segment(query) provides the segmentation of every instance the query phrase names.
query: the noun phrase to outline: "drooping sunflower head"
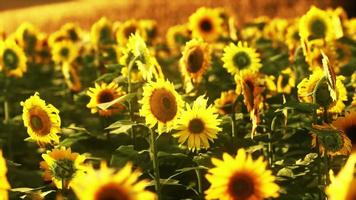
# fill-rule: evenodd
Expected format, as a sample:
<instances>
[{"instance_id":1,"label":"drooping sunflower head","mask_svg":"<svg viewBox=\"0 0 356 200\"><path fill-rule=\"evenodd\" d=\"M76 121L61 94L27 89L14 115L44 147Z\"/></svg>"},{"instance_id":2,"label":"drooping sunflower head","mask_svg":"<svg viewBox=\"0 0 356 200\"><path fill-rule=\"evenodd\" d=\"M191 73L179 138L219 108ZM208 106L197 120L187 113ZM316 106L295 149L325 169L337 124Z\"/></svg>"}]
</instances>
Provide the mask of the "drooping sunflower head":
<instances>
[{"instance_id":1,"label":"drooping sunflower head","mask_svg":"<svg viewBox=\"0 0 356 200\"><path fill-rule=\"evenodd\" d=\"M211 56L211 50L208 44L204 42L201 40L195 39L190 40L192 41L187 42L185 46L183 51L182 56L179 62L180 70L185 80L191 80L195 83L199 83L210 64Z\"/></svg>"},{"instance_id":2,"label":"drooping sunflower head","mask_svg":"<svg viewBox=\"0 0 356 200\"><path fill-rule=\"evenodd\" d=\"M22 77L23 75L27 70L27 58L24 52L21 47L18 46L13 40L9 39L4 42L0 42L0 71L2 71L8 76L18 77Z\"/></svg>"},{"instance_id":3,"label":"drooping sunflower head","mask_svg":"<svg viewBox=\"0 0 356 200\"><path fill-rule=\"evenodd\" d=\"M179 117L182 111L183 105L183 101L181 97L175 90L173 84L168 81L162 80L164 79L160 79L155 82L150 82L145 85L143 89L143 98L139 101L142 105L140 111L140 115L145 117L146 124L152 128L158 123L158 133L168 132L176 126L178 117Z\"/></svg>"},{"instance_id":4,"label":"drooping sunflower head","mask_svg":"<svg viewBox=\"0 0 356 200\"><path fill-rule=\"evenodd\" d=\"M62 73L65 79L65 81L69 89L74 92L79 92L81 89L81 85L80 78L77 72L77 70L74 66L69 63L65 62L62 66Z\"/></svg>"},{"instance_id":5,"label":"drooping sunflower head","mask_svg":"<svg viewBox=\"0 0 356 200\"><path fill-rule=\"evenodd\" d=\"M189 28L191 29L193 37L202 38L206 41L213 41L217 39L220 35L222 32L222 22L223 22L219 15L218 11L214 9L202 7L203 8L200 8L194 13L189 17Z\"/></svg>"},{"instance_id":6,"label":"drooping sunflower head","mask_svg":"<svg viewBox=\"0 0 356 200\"><path fill-rule=\"evenodd\" d=\"M212 162L215 166L209 170L206 176L211 185L205 192L205 199L227 199L240 200L261 199L274 198L279 196L278 189L279 191L279 187L275 182L275 178L272 174L271 170L266 169L267 164L261 156L257 160L253 160L250 154L246 153L244 149L239 149L235 158L226 153L223 154L223 159L212 158Z\"/></svg>"},{"instance_id":7,"label":"drooping sunflower head","mask_svg":"<svg viewBox=\"0 0 356 200\"><path fill-rule=\"evenodd\" d=\"M84 163L86 157L77 153L72 152L70 148L66 149L64 146L60 148L49 151L41 155L44 160L40 162L40 169L44 170L43 177L45 181L52 181L58 189L63 189L62 186L66 188L71 187L71 181L76 177L85 173L86 167Z\"/></svg>"},{"instance_id":8,"label":"drooping sunflower head","mask_svg":"<svg viewBox=\"0 0 356 200\"><path fill-rule=\"evenodd\" d=\"M72 184L72 187L79 200L104 200L108 199L113 200L152 200L156 199L156 194L144 189L149 185L149 180L139 180L141 173L139 170L133 170L133 167L131 163L127 163L123 168L118 171L112 168L108 168L105 163L101 163L101 169L95 170L91 167L88 169L86 174L75 179Z\"/></svg>"},{"instance_id":9,"label":"drooping sunflower head","mask_svg":"<svg viewBox=\"0 0 356 200\"><path fill-rule=\"evenodd\" d=\"M312 6L308 12L303 16L301 18L299 24L299 33L301 38L307 40L320 39L320 38L328 40L333 40L335 37L335 33L334 33L332 21L330 16L327 12L320 9L314 6Z\"/></svg>"},{"instance_id":10,"label":"drooping sunflower head","mask_svg":"<svg viewBox=\"0 0 356 200\"><path fill-rule=\"evenodd\" d=\"M11 188L6 176L7 170L6 162L4 158L1 149L0 151L0 197L4 199L2 200L8 200L8 190Z\"/></svg>"},{"instance_id":11,"label":"drooping sunflower head","mask_svg":"<svg viewBox=\"0 0 356 200\"><path fill-rule=\"evenodd\" d=\"M351 111L344 116L346 117L340 117L333 121L332 125L345 134L351 141L353 148L356 149L356 111Z\"/></svg>"},{"instance_id":12,"label":"drooping sunflower head","mask_svg":"<svg viewBox=\"0 0 356 200\"><path fill-rule=\"evenodd\" d=\"M102 18L92 25L90 34L91 36L91 40L94 46L96 47L108 45L113 44L115 40L114 39L114 35L111 21L104 17L102 17Z\"/></svg>"},{"instance_id":13,"label":"drooping sunflower head","mask_svg":"<svg viewBox=\"0 0 356 200\"><path fill-rule=\"evenodd\" d=\"M277 92L279 93L283 93L290 94L292 90L295 86L296 79L295 78L295 74L291 69L290 67L287 68L281 71L281 74L278 76L277 81Z\"/></svg>"},{"instance_id":14,"label":"drooping sunflower head","mask_svg":"<svg viewBox=\"0 0 356 200\"><path fill-rule=\"evenodd\" d=\"M233 44L231 44L228 46L224 48L224 53L222 59L223 63L224 62L223 66L227 71L233 75L237 74L241 71L252 70L256 72L260 69L261 65L259 55L254 48L250 47L248 47L247 43L244 43L240 41L237 45Z\"/></svg>"},{"instance_id":15,"label":"drooping sunflower head","mask_svg":"<svg viewBox=\"0 0 356 200\"><path fill-rule=\"evenodd\" d=\"M230 91L222 92L220 98L215 100L214 103L219 113L219 114L224 115L231 114L235 112L236 108L235 103L237 98L239 94L236 93L235 90L228 90Z\"/></svg>"},{"instance_id":16,"label":"drooping sunflower head","mask_svg":"<svg viewBox=\"0 0 356 200\"><path fill-rule=\"evenodd\" d=\"M182 114L178 121L178 128L176 128L180 131L176 133L172 136L178 137L178 142L181 144L187 143L188 148L193 151L202 149L200 148L206 149L210 147L209 141L213 142L213 140L217 138L217 133L222 130L219 126L221 122L216 113L216 109L211 105L207 107L207 99L204 99L204 96L199 96L194 102L192 108L188 103L186 106L186 110Z\"/></svg>"},{"instance_id":17,"label":"drooping sunflower head","mask_svg":"<svg viewBox=\"0 0 356 200\"><path fill-rule=\"evenodd\" d=\"M181 47L183 47L191 38L191 33L187 26L188 25L183 24L181 25L176 25L169 28L167 32L166 37L167 44L170 49L173 53L177 53L180 52Z\"/></svg>"},{"instance_id":18,"label":"drooping sunflower head","mask_svg":"<svg viewBox=\"0 0 356 200\"><path fill-rule=\"evenodd\" d=\"M52 143L59 143L59 137L56 133L60 133L61 120L59 116L59 110L54 107L54 106L50 104L46 105L46 102L40 98L38 93L35 93L34 95L28 98L25 102L20 102L23 107L23 111L22 118L24 122L24 126L27 127L27 131L30 137L41 145L41 144Z\"/></svg>"},{"instance_id":19,"label":"drooping sunflower head","mask_svg":"<svg viewBox=\"0 0 356 200\"><path fill-rule=\"evenodd\" d=\"M99 84L95 83L95 88L89 88L86 94L90 97L90 101L87 105L87 107L91 109L91 113L99 113L99 115L104 116L110 116L114 114L118 113L125 109L124 105L123 104L119 102L111 106L110 108L106 109L102 109L97 106L100 104L107 103L112 101L124 95L125 95L125 91L116 83L112 81L109 85L103 82Z\"/></svg>"},{"instance_id":20,"label":"drooping sunflower head","mask_svg":"<svg viewBox=\"0 0 356 200\"><path fill-rule=\"evenodd\" d=\"M131 35L135 35L137 33L141 35L142 33L139 23L137 20L131 19L132 20L128 20L123 23L119 25L118 31L116 33L116 39L118 43L119 44L124 46L125 45L126 45Z\"/></svg>"},{"instance_id":21,"label":"drooping sunflower head","mask_svg":"<svg viewBox=\"0 0 356 200\"><path fill-rule=\"evenodd\" d=\"M15 33L15 37L19 44L25 51L27 53L32 54L39 46L39 39L38 41L39 32L36 27L32 24L25 22L26 23L22 23L18 28Z\"/></svg>"},{"instance_id":22,"label":"drooping sunflower head","mask_svg":"<svg viewBox=\"0 0 356 200\"><path fill-rule=\"evenodd\" d=\"M76 44L68 40L65 40L60 42L55 43L51 50L52 56L53 61L58 64L61 64L66 62L68 63L72 63L77 57L79 53L79 50Z\"/></svg>"}]
</instances>

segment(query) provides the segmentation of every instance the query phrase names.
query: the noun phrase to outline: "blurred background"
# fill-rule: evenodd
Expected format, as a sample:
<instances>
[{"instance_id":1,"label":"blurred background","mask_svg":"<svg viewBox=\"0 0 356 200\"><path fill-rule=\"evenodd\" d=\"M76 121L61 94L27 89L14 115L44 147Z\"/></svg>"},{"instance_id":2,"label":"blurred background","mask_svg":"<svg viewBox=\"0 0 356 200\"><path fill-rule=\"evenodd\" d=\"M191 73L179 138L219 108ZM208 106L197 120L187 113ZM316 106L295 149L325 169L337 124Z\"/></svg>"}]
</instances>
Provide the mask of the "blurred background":
<instances>
[{"instance_id":1,"label":"blurred background","mask_svg":"<svg viewBox=\"0 0 356 200\"><path fill-rule=\"evenodd\" d=\"M83 28L87 28L94 22L102 16L106 16L113 20L125 20L131 18L150 18L158 21L160 32L164 32L169 26L181 23L186 22L190 14L194 12L197 8L202 6L215 7L224 7L231 11L237 18L240 24L255 17L264 15L272 17L283 17L290 18L304 14L309 9L310 5L315 5L321 8L342 6L347 12L350 17L355 17L356 12L356 8L355 0L217 0L179 0L175 1L169 0L137 0L133 1L125 0L45 0L14 0L3 2L6 0L0 0L0 28L4 29L7 33L16 29L20 23L27 21L35 24L43 31L50 31L55 30L67 21L73 21L79 23Z\"/></svg>"}]
</instances>

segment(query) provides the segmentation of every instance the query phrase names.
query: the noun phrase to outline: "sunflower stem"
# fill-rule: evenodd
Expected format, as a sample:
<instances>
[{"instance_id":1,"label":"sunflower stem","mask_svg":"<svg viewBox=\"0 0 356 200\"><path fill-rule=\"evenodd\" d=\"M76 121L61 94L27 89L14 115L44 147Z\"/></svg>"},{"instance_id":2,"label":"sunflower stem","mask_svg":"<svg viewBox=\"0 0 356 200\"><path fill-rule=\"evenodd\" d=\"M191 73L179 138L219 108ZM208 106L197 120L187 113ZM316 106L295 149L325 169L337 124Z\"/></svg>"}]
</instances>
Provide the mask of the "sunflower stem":
<instances>
[{"instance_id":1,"label":"sunflower stem","mask_svg":"<svg viewBox=\"0 0 356 200\"><path fill-rule=\"evenodd\" d=\"M9 106L7 99L5 99L4 104L4 124L8 124L9 118L10 113Z\"/></svg>"},{"instance_id":2,"label":"sunflower stem","mask_svg":"<svg viewBox=\"0 0 356 200\"><path fill-rule=\"evenodd\" d=\"M128 85L128 94L131 94L132 92L131 75L131 70L135 62L138 57L134 57L130 62L128 66L128 73L127 77ZM132 106L132 101L131 98L128 102L129 108L130 118L133 123L134 121L134 114ZM130 130L130 134L132 139L133 144L135 147L135 139L134 126L132 126Z\"/></svg>"},{"instance_id":3,"label":"sunflower stem","mask_svg":"<svg viewBox=\"0 0 356 200\"><path fill-rule=\"evenodd\" d=\"M157 194L158 200L161 200L161 186L160 181L159 164L157 154L156 137L156 136L155 132L151 129L150 130L150 156L153 163L154 176L155 182L155 189Z\"/></svg>"},{"instance_id":4,"label":"sunflower stem","mask_svg":"<svg viewBox=\"0 0 356 200\"><path fill-rule=\"evenodd\" d=\"M236 148L236 144L237 140L236 135L237 137L236 132L236 118L235 113L234 111L231 115L231 126L232 136L231 134L232 138L232 149L234 153L235 153L237 149Z\"/></svg>"},{"instance_id":5,"label":"sunflower stem","mask_svg":"<svg viewBox=\"0 0 356 200\"><path fill-rule=\"evenodd\" d=\"M202 183L202 179L200 169L195 169L195 171L197 178L198 188L199 198L202 199L203 199L203 194Z\"/></svg>"}]
</instances>

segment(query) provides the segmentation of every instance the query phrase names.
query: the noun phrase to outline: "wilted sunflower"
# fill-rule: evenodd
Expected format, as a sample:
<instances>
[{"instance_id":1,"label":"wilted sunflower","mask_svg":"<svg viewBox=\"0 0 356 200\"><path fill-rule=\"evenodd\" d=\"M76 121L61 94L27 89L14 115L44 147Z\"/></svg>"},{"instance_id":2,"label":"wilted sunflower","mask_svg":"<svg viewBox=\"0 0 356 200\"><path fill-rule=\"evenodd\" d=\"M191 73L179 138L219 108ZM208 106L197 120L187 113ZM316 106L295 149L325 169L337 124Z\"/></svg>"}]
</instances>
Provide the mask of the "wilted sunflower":
<instances>
[{"instance_id":1,"label":"wilted sunflower","mask_svg":"<svg viewBox=\"0 0 356 200\"><path fill-rule=\"evenodd\" d=\"M222 92L220 98L215 100L214 103L220 115L225 115L233 113L234 113L236 108L234 104L239 94L236 94L235 90L228 90L230 91Z\"/></svg>"},{"instance_id":2,"label":"wilted sunflower","mask_svg":"<svg viewBox=\"0 0 356 200\"><path fill-rule=\"evenodd\" d=\"M320 9L314 6L312 6L308 12L304 15L301 18L299 24L299 33L302 40L307 40L307 41L315 39L319 39L321 38L329 41L335 39L335 33L333 24L330 16L327 12Z\"/></svg>"},{"instance_id":3,"label":"wilted sunflower","mask_svg":"<svg viewBox=\"0 0 356 200\"><path fill-rule=\"evenodd\" d=\"M156 199L156 194L144 189L149 185L149 180L138 180L141 173L138 169L134 170L131 163L127 163L123 168L118 171L112 168L108 168L105 163L102 163L100 169L96 170L92 167L88 168L86 174L75 179L72 183L72 187L79 200L97 200L112 199L135 200L152 200Z\"/></svg>"},{"instance_id":4,"label":"wilted sunflower","mask_svg":"<svg viewBox=\"0 0 356 200\"><path fill-rule=\"evenodd\" d=\"M228 46L224 48L224 54L222 58L223 63L224 61L223 67L227 69L227 71L233 75L237 74L241 71L251 70L254 71L258 71L261 66L259 55L254 48L248 46L246 42L244 43L240 41L240 42L236 45L232 43Z\"/></svg>"},{"instance_id":5,"label":"wilted sunflower","mask_svg":"<svg viewBox=\"0 0 356 200\"><path fill-rule=\"evenodd\" d=\"M65 62L62 66L62 73L65 79L65 81L69 89L74 92L77 92L81 90L81 84L80 79L77 72L77 69L69 63Z\"/></svg>"},{"instance_id":6,"label":"wilted sunflower","mask_svg":"<svg viewBox=\"0 0 356 200\"><path fill-rule=\"evenodd\" d=\"M324 125L312 125L315 130L312 134L312 146L315 147L318 145L319 150L322 155L326 154L330 156L343 155L349 155L351 152L352 145L350 140L342 131L338 130L331 126L327 124L322 124Z\"/></svg>"},{"instance_id":7,"label":"wilted sunflower","mask_svg":"<svg viewBox=\"0 0 356 200\"><path fill-rule=\"evenodd\" d=\"M112 81L109 85L103 82L99 84L95 83L95 88L89 88L87 92L87 95L91 98L89 104L88 102L87 107L91 109L91 113L93 113L93 114L98 112L100 116L110 116L116 113L120 112L125 108L123 104L119 102L114 104L109 108L104 110L99 108L98 105L103 103L107 103L112 101L124 95L125 95L125 91L124 91L121 86L120 88L117 83L113 82Z\"/></svg>"},{"instance_id":8,"label":"wilted sunflower","mask_svg":"<svg viewBox=\"0 0 356 200\"><path fill-rule=\"evenodd\" d=\"M7 171L6 162L4 158L1 149L0 152L0 199L3 200L8 200L8 190L11 188L6 176Z\"/></svg>"},{"instance_id":9,"label":"wilted sunflower","mask_svg":"<svg viewBox=\"0 0 356 200\"><path fill-rule=\"evenodd\" d=\"M179 62L180 70L185 80L188 80L193 82L194 83L199 83L201 80L204 74L210 66L211 54L211 50L208 44L198 39L192 39L191 41L187 42L185 46L183 51L182 56Z\"/></svg>"},{"instance_id":10,"label":"wilted sunflower","mask_svg":"<svg viewBox=\"0 0 356 200\"><path fill-rule=\"evenodd\" d=\"M53 61L58 64L65 63L65 62L70 63L72 63L77 57L79 53L79 51L77 45L74 43L70 41L63 41L55 43L51 50L52 56Z\"/></svg>"},{"instance_id":11,"label":"wilted sunflower","mask_svg":"<svg viewBox=\"0 0 356 200\"><path fill-rule=\"evenodd\" d=\"M139 102L142 106L139 112L141 116L145 117L146 124L151 128L158 124L158 133L168 132L176 126L178 117L179 117L182 111L183 106L183 101L181 97L175 90L173 84L168 81L162 80L164 79L160 79L155 82L150 82L145 85L143 89L143 98Z\"/></svg>"},{"instance_id":12,"label":"wilted sunflower","mask_svg":"<svg viewBox=\"0 0 356 200\"><path fill-rule=\"evenodd\" d=\"M347 113L346 113L345 117L340 117L333 121L332 125L342 132L347 135L348 138L350 138L352 144L354 149L356 149L356 110L355 112L354 110Z\"/></svg>"},{"instance_id":13,"label":"wilted sunflower","mask_svg":"<svg viewBox=\"0 0 356 200\"><path fill-rule=\"evenodd\" d=\"M183 24L184 25L179 25L171 26L168 30L166 36L167 45L173 53L177 53L180 52L181 46L182 48L185 44L185 43L191 39L191 33L188 28L187 25Z\"/></svg>"},{"instance_id":14,"label":"wilted sunflower","mask_svg":"<svg viewBox=\"0 0 356 200\"><path fill-rule=\"evenodd\" d=\"M192 36L198 38L202 38L206 41L213 41L215 40L221 35L222 31L222 22L223 22L219 15L219 11L215 9L207 8L204 7L200 8L194 13L189 17L189 27L192 32Z\"/></svg>"},{"instance_id":15,"label":"wilted sunflower","mask_svg":"<svg viewBox=\"0 0 356 200\"><path fill-rule=\"evenodd\" d=\"M84 174L86 168L84 164L86 157L77 153L73 153L70 148L66 149L65 147L60 147L62 148L55 149L48 151L44 154L42 154L43 161L40 162L40 167L44 172L43 177L45 181L52 181L58 189L70 188L72 180L81 175Z\"/></svg>"},{"instance_id":16,"label":"wilted sunflower","mask_svg":"<svg viewBox=\"0 0 356 200\"><path fill-rule=\"evenodd\" d=\"M61 120L59 116L59 110L54 107L54 106L50 104L46 105L46 102L40 98L38 93L36 92L33 96L29 97L25 102L21 102L21 106L23 106L23 111L22 118L24 122L24 126L27 127L27 131L31 138L36 141L40 144L53 143L51 142L59 143L59 137L56 133L60 133Z\"/></svg>"},{"instance_id":17,"label":"wilted sunflower","mask_svg":"<svg viewBox=\"0 0 356 200\"><path fill-rule=\"evenodd\" d=\"M344 166L335 178L332 172L330 175L332 176L330 176L331 184L327 187L325 191L328 196L330 200L352 200L356 199L356 178L354 174L356 161L356 153L353 153L349 158Z\"/></svg>"},{"instance_id":18,"label":"wilted sunflower","mask_svg":"<svg viewBox=\"0 0 356 200\"><path fill-rule=\"evenodd\" d=\"M114 37L114 35L111 21L104 17L103 17L98 21L96 22L92 25L90 34L92 43L96 48L102 46L113 44L115 42Z\"/></svg>"},{"instance_id":19,"label":"wilted sunflower","mask_svg":"<svg viewBox=\"0 0 356 200\"><path fill-rule=\"evenodd\" d=\"M204 99L204 96L199 96L194 102L192 107L188 104L186 104L186 110L182 112L182 113L178 121L177 130L180 130L172 136L179 137L178 142L181 144L187 143L188 148L193 151L202 149L200 148L206 149L210 147L209 140L213 143L213 140L217 138L217 133L222 130L219 126L222 121L218 119L218 115L216 113L216 109L211 105L207 107L207 99Z\"/></svg>"},{"instance_id":20,"label":"wilted sunflower","mask_svg":"<svg viewBox=\"0 0 356 200\"><path fill-rule=\"evenodd\" d=\"M24 52L15 42L16 41L10 40L9 39L4 42L0 42L0 71L3 71L7 76L22 77L23 75L27 70L27 63L26 65L27 60L26 56Z\"/></svg>"},{"instance_id":21,"label":"wilted sunflower","mask_svg":"<svg viewBox=\"0 0 356 200\"><path fill-rule=\"evenodd\" d=\"M216 166L209 170L206 177L211 184L209 188L205 192L206 196L204 197L207 199L241 200L257 200L280 196L278 195L279 186L275 182L275 178L272 174L271 170L266 169L267 162L263 160L262 156L255 160L253 160L250 154L246 153L244 149L239 149L235 158L226 153L223 154L223 161L212 157L212 163Z\"/></svg>"},{"instance_id":22,"label":"wilted sunflower","mask_svg":"<svg viewBox=\"0 0 356 200\"><path fill-rule=\"evenodd\" d=\"M132 20L128 20L123 23L119 25L119 27L116 33L116 39L118 43L118 44L123 46L127 44L128 41L130 36L135 34L137 33L141 35L142 35L142 31L140 28L139 23L137 20L131 19Z\"/></svg>"},{"instance_id":23,"label":"wilted sunflower","mask_svg":"<svg viewBox=\"0 0 356 200\"><path fill-rule=\"evenodd\" d=\"M336 81L336 99L334 102L331 96L326 79L322 70L316 69L308 78L304 78L297 86L298 90L298 97L300 101L310 103L314 103L318 104L321 108L327 108L329 113L341 113L345 107L345 104L342 102L347 100L347 94L346 89L343 83L344 77L342 76L337 76Z\"/></svg>"},{"instance_id":24,"label":"wilted sunflower","mask_svg":"<svg viewBox=\"0 0 356 200\"><path fill-rule=\"evenodd\" d=\"M296 79L295 78L295 74L291 69L290 67L286 68L287 69L282 70L277 79L277 92L279 93L283 93L290 94L292 90L295 86Z\"/></svg>"}]
</instances>

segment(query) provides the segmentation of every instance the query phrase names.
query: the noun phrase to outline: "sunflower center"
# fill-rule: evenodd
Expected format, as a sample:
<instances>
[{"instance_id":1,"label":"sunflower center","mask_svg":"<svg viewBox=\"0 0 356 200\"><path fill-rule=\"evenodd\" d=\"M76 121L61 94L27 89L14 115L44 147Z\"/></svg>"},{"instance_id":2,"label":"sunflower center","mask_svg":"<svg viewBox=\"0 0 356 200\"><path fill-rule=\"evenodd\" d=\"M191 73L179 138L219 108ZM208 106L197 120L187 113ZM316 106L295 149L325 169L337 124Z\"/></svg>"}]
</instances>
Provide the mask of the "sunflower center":
<instances>
[{"instance_id":1,"label":"sunflower center","mask_svg":"<svg viewBox=\"0 0 356 200\"><path fill-rule=\"evenodd\" d=\"M351 126L345 128L345 133L349 138L351 140L352 144L356 144L356 124L352 124Z\"/></svg>"},{"instance_id":2,"label":"sunflower center","mask_svg":"<svg viewBox=\"0 0 356 200\"><path fill-rule=\"evenodd\" d=\"M203 32L208 32L212 31L213 27L211 20L207 19L203 19L202 21L201 19L200 26L201 30L205 31Z\"/></svg>"},{"instance_id":3,"label":"sunflower center","mask_svg":"<svg viewBox=\"0 0 356 200\"><path fill-rule=\"evenodd\" d=\"M74 175L76 171L76 169L73 160L67 159L60 159L56 161L55 162L52 171L53 175L57 178L59 179L70 180Z\"/></svg>"},{"instance_id":4,"label":"sunflower center","mask_svg":"<svg viewBox=\"0 0 356 200\"><path fill-rule=\"evenodd\" d=\"M50 133L51 127L51 122L50 118L47 113L47 112L42 109L38 107L33 107L33 108L29 110L29 121L31 129L36 132L37 135L41 136L45 136Z\"/></svg>"},{"instance_id":5,"label":"sunflower center","mask_svg":"<svg viewBox=\"0 0 356 200\"><path fill-rule=\"evenodd\" d=\"M202 120L198 118L194 118L196 119L192 119L189 123L188 128L191 133L195 134L199 134L203 132L205 127L205 126Z\"/></svg>"},{"instance_id":6,"label":"sunflower center","mask_svg":"<svg viewBox=\"0 0 356 200\"><path fill-rule=\"evenodd\" d=\"M336 152L341 149L343 145L343 141L340 134L334 131L333 131L325 135L319 136L319 140L320 139L322 144L327 151Z\"/></svg>"},{"instance_id":7,"label":"sunflower center","mask_svg":"<svg viewBox=\"0 0 356 200\"><path fill-rule=\"evenodd\" d=\"M94 200L129 200L130 198L129 194L118 184L116 183L108 183L100 188L95 194Z\"/></svg>"},{"instance_id":8,"label":"sunflower center","mask_svg":"<svg viewBox=\"0 0 356 200\"><path fill-rule=\"evenodd\" d=\"M229 193L230 193L232 197L234 197L235 200L246 200L250 198L255 192L254 182L252 178L249 175L241 173L236 173L230 180L228 186Z\"/></svg>"},{"instance_id":9,"label":"sunflower center","mask_svg":"<svg viewBox=\"0 0 356 200\"><path fill-rule=\"evenodd\" d=\"M245 68L249 66L251 62L249 55L245 52L239 52L235 54L233 58L233 62L236 68L240 69L240 70Z\"/></svg>"},{"instance_id":10,"label":"sunflower center","mask_svg":"<svg viewBox=\"0 0 356 200\"><path fill-rule=\"evenodd\" d=\"M114 98L114 96L112 92L108 90L105 90L101 92L100 93L98 96L98 102L101 103L106 103L112 101Z\"/></svg>"},{"instance_id":11,"label":"sunflower center","mask_svg":"<svg viewBox=\"0 0 356 200\"><path fill-rule=\"evenodd\" d=\"M182 45L186 43L188 41L187 36L186 38L183 34L177 33L174 35L174 41L178 44L182 44Z\"/></svg>"},{"instance_id":12,"label":"sunflower center","mask_svg":"<svg viewBox=\"0 0 356 200\"><path fill-rule=\"evenodd\" d=\"M132 25L127 27L126 27L124 31L125 38L129 38L132 33L133 35L136 31L136 27Z\"/></svg>"},{"instance_id":13,"label":"sunflower center","mask_svg":"<svg viewBox=\"0 0 356 200\"><path fill-rule=\"evenodd\" d=\"M223 110L225 114L229 114L232 113L234 108L232 107L234 107L233 104L235 102L231 101L226 101L228 102L225 102L223 106L222 105L221 110Z\"/></svg>"},{"instance_id":14,"label":"sunflower center","mask_svg":"<svg viewBox=\"0 0 356 200\"><path fill-rule=\"evenodd\" d=\"M67 58L69 54L69 49L66 47L64 47L60 50L60 54L63 58Z\"/></svg>"},{"instance_id":15,"label":"sunflower center","mask_svg":"<svg viewBox=\"0 0 356 200\"><path fill-rule=\"evenodd\" d=\"M100 31L99 35L99 39L100 43L105 44L106 44L110 43L111 33L111 29L107 26L103 27Z\"/></svg>"},{"instance_id":16,"label":"sunflower center","mask_svg":"<svg viewBox=\"0 0 356 200\"><path fill-rule=\"evenodd\" d=\"M299 31L295 31L292 36L295 41L300 41Z\"/></svg>"},{"instance_id":17,"label":"sunflower center","mask_svg":"<svg viewBox=\"0 0 356 200\"><path fill-rule=\"evenodd\" d=\"M69 31L68 29L68 34L71 41L78 41L79 37L77 33L74 29L70 29Z\"/></svg>"},{"instance_id":18,"label":"sunflower center","mask_svg":"<svg viewBox=\"0 0 356 200\"><path fill-rule=\"evenodd\" d=\"M3 61L5 65L6 66L10 68L11 69L15 69L17 67L19 60L19 59L16 53L11 49L6 49L3 54Z\"/></svg>"},{"instance_id":19,"label":"sunflower center","mask_svg":"<svg viewBox=\"0 0 356 200\"><path fill-rule=\"evenodd\" d=\"M282 88L286 87L288 85L289 81L289 75L285 74L280 75L282 76L282 79L281 84Z\"/></svg>"},{"instance_id":20,"label":"sunflower center","mask_svg":"<svg viewBox=\"0 0 356 200\"><path fill-rule=\"evenodd\" d=\"M330 97L330 92L325 77L323 77L319 82L316 87L314 93L314 102L321 106L321 107L328 108L333 102L333 100L331 96Z\"/></svg>"},{"instance_id":21,"label":"sunflower center","mask_svg":"<svg viewBox=\"0 0 356 200\"><path fill-rule=\"evenodd\" d=\"M314 19L311 23L311 28L310 26L312 34L312 36L315 38L313 39L317 38L321 38L325 37L326 27L325 22L322 20L318 18L316 19Z\"/></svg>"},{"instance_id":22,"label":"sunflower center","mask_svg":"<svg viewBox=\"0 0 356 200\"><path fill-rule=\"evenodd\" d=\"M171 120L176 116L177 110L177 103L174 95L169 91L164 88L159 88L161 89L155 89L152 94L149 101L151 111L155 118L164 123L165 123Z\"/></svg>"},{"instance_id":23,"label":"sunflower center","mask_svg":"<svg viewBox=\"0 0 356 200\"><path fill-rule=\"evenodd\" d=\"M192 73L196 73L202 68L204 60L204 54L200 48L196 48L189 54L188 59L188 63L187 70Z\"/></svg>"}]
</instances>

